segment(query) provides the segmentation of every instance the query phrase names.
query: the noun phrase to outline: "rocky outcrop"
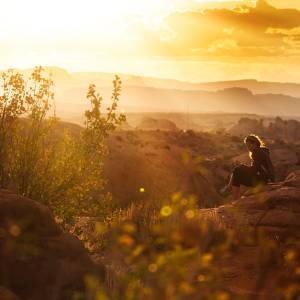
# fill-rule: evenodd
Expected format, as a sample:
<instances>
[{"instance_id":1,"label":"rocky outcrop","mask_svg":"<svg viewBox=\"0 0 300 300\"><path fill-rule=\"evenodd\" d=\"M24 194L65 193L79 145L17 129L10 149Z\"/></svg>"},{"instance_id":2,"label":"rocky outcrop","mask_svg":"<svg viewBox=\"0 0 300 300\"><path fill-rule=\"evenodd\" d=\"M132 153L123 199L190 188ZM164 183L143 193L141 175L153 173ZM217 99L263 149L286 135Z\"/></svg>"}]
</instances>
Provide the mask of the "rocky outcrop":
<instances>
[{"instance_id":1,"label":"rocky outcrop","mask_svg":"<svg viewBox=\"0 0 300 300\"><path fill-rule=\"evenodd\" d=\"M293 172L282 182L270 185L260 190L248 190L241 198L234 202L214 209L200 210L200 218L215 220L217 224L232 231L236 239L237 247L234 257L231 258L225 266L220 266L226 270L228 276L225 279L225 285L235 294L243 299L250 296L250 299L281 299L275 294L281 282L280 277L286 269L286 265L278 265L279 257L283 255L288 247L292 246L298 249L299 245L300 217L300 171Z\"/></svg>"},{"instance_id":2,"label":"rocky outcrop","mask_svg":"<svg viewBox=\"0 0 300 300\"><path fill-rule=\"evenodd\" d=\"M99 278L103 278L104 274L104 269L100 266L95 266L90 259L85 249L80 241L76 238L62 231L55 221L49 210L44 206L29 199L18 196L6 190L0 190L0 287L0 299L45 300L67 300L72 298L76 293L80 293L84 294L85 290L84 280L87 275L94 274Z\"/></svg>"},{"instance_id":3,"label":"rocky outcrop","mask_svg":"<svg viewBox=\"0 0 300 300\"><path fill-rule=\"evenodd\" d=\"M235 228L238 224L241 225L263 229L267 232L270 230L270 232L278 234L282 237L287 237L288 233L300 229L300 188L299 184L300 176L300 172L298 175L294 177L280 184L267 187L267 191L261 192L254 192L242 197L230 206L223 206L218 209L218 213L221 217L224 224L229 227Z\"/></svg>"}]
</instances>

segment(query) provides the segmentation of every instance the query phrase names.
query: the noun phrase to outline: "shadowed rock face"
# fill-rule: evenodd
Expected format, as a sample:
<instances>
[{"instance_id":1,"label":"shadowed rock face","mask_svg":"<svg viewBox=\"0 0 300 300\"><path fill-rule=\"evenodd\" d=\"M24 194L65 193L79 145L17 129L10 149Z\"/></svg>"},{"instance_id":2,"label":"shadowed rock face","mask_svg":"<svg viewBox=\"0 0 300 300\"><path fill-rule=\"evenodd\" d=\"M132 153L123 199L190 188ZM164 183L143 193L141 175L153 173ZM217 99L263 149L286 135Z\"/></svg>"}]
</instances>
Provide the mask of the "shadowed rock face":
<instances>
[{"instance_id":1,"label":"shadowed rock face","mask_svg":"<svg viewBox=\"0 0 300 300\"><path fill-rule=\"evenodd\" d=\"M20 300L20 298L18 297L13 293L7 289L3 287L0 287L0 299L3 300Z\"/></svg>"},{"instance_id":2,"label":"shadowed rock face","mask_svg":"<svg viewBox=\"0 0 300 300\"><path fill-rule=\"evenodd\" d=\"M72 299L75 292L84 293L85 289L84 280L85 276L89 274L95 274L100 278L104 278L104 269L100 266L95 266L91 261L86 251L80 241L76 238L68 234L62 232L48 209L42 205L26 198L17 196L5 190L0 190L0 287L0 299L13 300L13 299L34 300L65 300Z\"/></svg>"}]
</instances>

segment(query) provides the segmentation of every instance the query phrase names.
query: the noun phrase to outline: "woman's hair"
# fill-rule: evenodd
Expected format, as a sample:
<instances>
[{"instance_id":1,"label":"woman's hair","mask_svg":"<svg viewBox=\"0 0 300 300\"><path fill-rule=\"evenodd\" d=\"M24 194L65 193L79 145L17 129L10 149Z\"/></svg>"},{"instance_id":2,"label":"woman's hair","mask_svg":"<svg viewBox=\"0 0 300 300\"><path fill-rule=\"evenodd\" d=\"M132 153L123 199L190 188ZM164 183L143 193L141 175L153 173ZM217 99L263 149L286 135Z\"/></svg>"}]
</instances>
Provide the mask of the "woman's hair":
<instances>
[{"instance_id":1,"label":"woman's hair","mask_svg":"<svg viewBox=\"0 0 300 300\"><path fill-rule=\"evenodd\" d=\"M254 134L252 134L248 135L244 140L245 145L246 144L248 143L253 144L259 147L264 147L265 145L263 141L262 141L260 137Z\"/></svg>"}]
</instances>

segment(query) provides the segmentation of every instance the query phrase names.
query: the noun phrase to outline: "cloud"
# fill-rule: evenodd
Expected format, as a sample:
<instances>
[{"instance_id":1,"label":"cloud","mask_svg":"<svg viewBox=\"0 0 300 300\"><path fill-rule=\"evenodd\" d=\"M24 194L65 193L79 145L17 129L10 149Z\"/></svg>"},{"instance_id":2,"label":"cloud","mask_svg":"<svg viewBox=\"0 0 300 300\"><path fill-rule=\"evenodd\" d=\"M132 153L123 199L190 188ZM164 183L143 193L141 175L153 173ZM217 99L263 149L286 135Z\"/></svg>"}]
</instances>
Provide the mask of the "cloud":
<instances>
[{"instance_id":1,"label":"cloud","mask_svg":"<svg viewBox=\"0 0 300 300\"><path fill-rule=\"evenodd\" d=\"M152 45L148 48L148 52L152 52L158 55L180 56L184 57L191 56L207 57L214 58L230 56L243 57L255 57L292 56L300 54L300 11L296 9L281 9L273 7L263 0L258 0L255 7L244 5L240 5L234 8L229 8L197 10L174 13L165 18L164 23L165 28L164 32L160 31L150 33L145 30L140 37L147 44L150 40Z\"/></svg>"}]
</instances>

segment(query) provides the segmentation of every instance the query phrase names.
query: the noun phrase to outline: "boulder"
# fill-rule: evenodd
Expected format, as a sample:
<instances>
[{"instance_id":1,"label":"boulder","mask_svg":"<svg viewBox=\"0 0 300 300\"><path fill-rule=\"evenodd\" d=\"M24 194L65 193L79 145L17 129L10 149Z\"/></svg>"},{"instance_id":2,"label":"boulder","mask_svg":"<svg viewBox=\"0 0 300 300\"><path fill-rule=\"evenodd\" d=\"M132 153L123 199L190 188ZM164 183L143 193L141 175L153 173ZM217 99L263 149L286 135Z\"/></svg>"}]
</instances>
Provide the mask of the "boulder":
<instances>
[{"instance_id":1,"label":"boulder","mask_svg":"<svg viewBox=\"0 0 300 300\"><path fill-rule=\"evenodd\" d=\"M0 298L1 299L7 299L40 300L65 300L72 299L76 293L84 294L85 290L85 278L89 275L94 275L102 280L104 277L104 268L93 263L81 242L75 237L63 232L56 223L49 209L43 205L24 197L18 196L6 190L0 190L0 286L4 286L0 293L7 295ZM9 291L11 291L18 296L13 296Z\"/></svg>"},{"instance_id":2,"label":"boulder","mask_svg":"<svg viewBox=\"0 0 300 300\"><path fill-rule=\"evenodd\" d=\"M3 300L22 300L18 297L13 293L4 287L0 286L0 299Z\"/></svg>"}]
</instances>

